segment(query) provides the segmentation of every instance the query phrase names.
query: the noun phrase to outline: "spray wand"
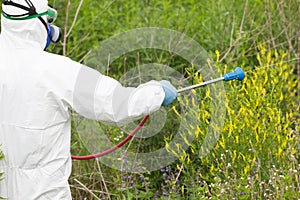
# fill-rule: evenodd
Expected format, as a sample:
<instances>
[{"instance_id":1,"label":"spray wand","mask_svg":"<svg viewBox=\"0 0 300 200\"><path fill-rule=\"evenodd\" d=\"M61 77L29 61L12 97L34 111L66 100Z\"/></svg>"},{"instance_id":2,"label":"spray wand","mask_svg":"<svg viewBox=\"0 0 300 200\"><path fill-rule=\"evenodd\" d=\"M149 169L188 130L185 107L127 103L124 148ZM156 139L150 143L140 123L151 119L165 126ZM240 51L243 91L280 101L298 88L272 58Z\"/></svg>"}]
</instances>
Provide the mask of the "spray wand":
<instances>
[{"instance_id":1,"label":"spray wand","mask_svg":"<svg viewBox=\"0 0 300 200\"><path fill-rule=\"evenodd\" d=\"M215 83L222 81L229 81L237 79L237 80L242 81L244 79L245 75L244 71L239 67L237 67L234 71L226 74L219 78L218 78L211 80L198 84L190 86L180 89L176 92L181 93L182 93L196 88L204 86Z\"/></svg>"}]
</instances>

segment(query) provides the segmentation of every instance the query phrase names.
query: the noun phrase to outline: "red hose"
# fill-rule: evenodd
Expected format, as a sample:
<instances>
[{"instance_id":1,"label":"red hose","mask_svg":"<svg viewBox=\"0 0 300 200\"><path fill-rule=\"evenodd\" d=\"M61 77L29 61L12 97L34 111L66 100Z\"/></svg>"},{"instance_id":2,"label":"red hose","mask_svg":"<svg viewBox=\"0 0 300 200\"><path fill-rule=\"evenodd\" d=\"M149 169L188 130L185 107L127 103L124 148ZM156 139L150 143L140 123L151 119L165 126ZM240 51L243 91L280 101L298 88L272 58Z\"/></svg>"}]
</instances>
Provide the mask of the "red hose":
<instances>
[{"instance_id":1,"label":"red hose","mask_svg":"<svg viewBox=\"0 0 300 200\"><path fill-rule=\"evenodd\" d=\"M144 118L138 125L125 139L115 146L103 152L95 154L83 156L76 156L72 155L71 158L75 160L87 160L96 158L101 157L110 153L116 150L121 147L129 141L144 125L147 120L148 120L149 116L150 115L148 115L144 117Z\"/></svg>"}]
</instances>

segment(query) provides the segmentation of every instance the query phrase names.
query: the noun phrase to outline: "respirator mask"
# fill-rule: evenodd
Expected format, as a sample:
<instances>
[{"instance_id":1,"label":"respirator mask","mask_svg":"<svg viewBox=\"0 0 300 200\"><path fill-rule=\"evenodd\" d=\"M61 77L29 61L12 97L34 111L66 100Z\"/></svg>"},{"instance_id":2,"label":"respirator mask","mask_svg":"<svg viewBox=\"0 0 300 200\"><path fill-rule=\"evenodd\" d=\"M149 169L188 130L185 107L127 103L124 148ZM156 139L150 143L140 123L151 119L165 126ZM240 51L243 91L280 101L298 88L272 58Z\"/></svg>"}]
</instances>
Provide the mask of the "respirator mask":
<instances>
[{"instance_id":1,"label":"respirator mask","mask_svg":"<svg viewBox=\"0 0 300 200\"><path fill-rule=\"evenodd\" d=\"M14 6L23 10L27 11L26 13L17 15L11 15L3 11L2 12L2 16L8 19L13 20L27 20L37 18L43 23L47 32L47 39L45 49L52 43L57 43L61 40L62 34L62 29L52 24L57 18L57 11L49 6L46 12L41 13L36 13L36 9L30 0L25 0L26 4L27 3L28 7L25 6L21 4L16 3L10 0L3 0L3 4L5 5ZM43 16L47 16L47 22L41 17Z\"/></svg>"}]
</instances>

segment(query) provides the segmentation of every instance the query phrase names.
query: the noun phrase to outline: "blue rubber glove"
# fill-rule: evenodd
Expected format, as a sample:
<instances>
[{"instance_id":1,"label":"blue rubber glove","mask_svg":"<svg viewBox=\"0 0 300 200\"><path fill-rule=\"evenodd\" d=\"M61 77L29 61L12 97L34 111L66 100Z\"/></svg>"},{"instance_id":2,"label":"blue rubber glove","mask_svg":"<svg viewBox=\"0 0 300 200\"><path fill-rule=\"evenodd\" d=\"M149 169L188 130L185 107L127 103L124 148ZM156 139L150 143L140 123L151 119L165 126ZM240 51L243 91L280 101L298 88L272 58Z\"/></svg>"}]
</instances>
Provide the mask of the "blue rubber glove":
<instances>
[{"instance_id":1,"label":"blue rubber glove","mask_svg":"<svg viewBox=\"0 0 300 200\"><path fill-rule=\"evenodd\" d=\"M170 82L165 80L160 81L161 84L165 93L165 97L162 103L162 106L166 106L170 104L177 98L178 94L177 89L173 86L172 86Z\"/></svg>"}]
</instances>

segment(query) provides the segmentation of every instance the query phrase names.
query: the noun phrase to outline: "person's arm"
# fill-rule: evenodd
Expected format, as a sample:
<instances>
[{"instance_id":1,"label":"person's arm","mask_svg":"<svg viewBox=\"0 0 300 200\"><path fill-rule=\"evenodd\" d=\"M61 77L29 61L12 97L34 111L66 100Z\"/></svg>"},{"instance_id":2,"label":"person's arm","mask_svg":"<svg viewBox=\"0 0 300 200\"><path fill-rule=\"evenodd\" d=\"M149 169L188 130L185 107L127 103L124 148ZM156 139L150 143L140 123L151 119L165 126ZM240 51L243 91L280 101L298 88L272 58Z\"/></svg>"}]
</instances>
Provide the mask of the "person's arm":
<instances>
[{"instance_id":1,"label":"person's arm","mask_svg":"<svg viewBox=\"0 0 300 200\"><path fill-rule=\"evenodd\" d=\"M90 68L82 66L79 72L75 83L75 87L73 93L73 109L85 117L97 120L107 124L121 125L125 124L142 116L148 115L154 112L160 108L165 98L165 93L161 83L156 81L151 81L141 85L136 88L130 87L122 87L119 82L109 77L105 76Z\"/></svg>"}]
</instances>

